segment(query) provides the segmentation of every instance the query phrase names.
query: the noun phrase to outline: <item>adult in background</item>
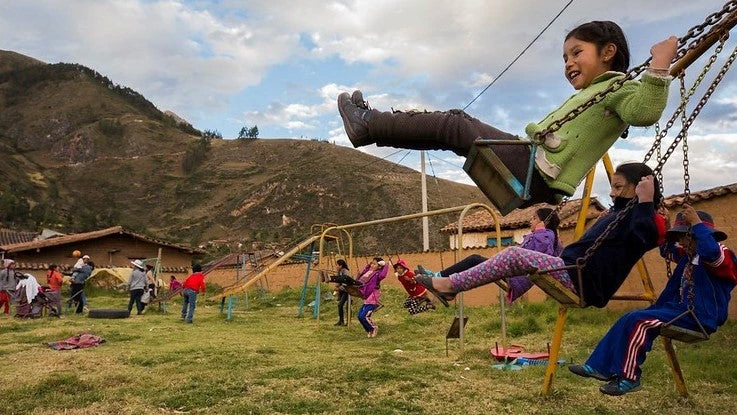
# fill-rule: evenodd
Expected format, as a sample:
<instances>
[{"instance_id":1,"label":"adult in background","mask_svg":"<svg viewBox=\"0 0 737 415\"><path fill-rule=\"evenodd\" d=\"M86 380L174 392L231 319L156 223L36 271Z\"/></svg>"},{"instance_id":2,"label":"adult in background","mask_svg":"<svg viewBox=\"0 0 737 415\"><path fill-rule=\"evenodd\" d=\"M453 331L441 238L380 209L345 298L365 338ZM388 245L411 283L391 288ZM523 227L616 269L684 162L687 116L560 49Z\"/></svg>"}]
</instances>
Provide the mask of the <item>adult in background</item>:
<instances>
[{"instance_id":1,"label":"adult in background","mask_svg":"<svg viewBox=\"0 0 737 415\"><path fill-rule=\"evenodd\" d=\"M336 286L336 290L338 294L338 311L339 321L334 325L339 326L344 326L346 325L344 317L345 315L345 307L348 300L349 295L346 289L346 285L339 282ZM341 276L345 276L349 277L349 268L345 260L341 259L336 260L337 268L337 275Z\"/></svg>"},{"instance_id":2,"label":"adult in background","mask_svg":"<svg viewBox=\"0 0 737 415\"><path fill-rule=\"evenodd\" d=\"M146 276L144 262L138 259L131 262L133 269L128 281L130 296L128 307L128 311L131 312L134 304L135 303L137 311L137 315L141 315L143 312L144 306L141 300L144 291L146 287Z\"/></svg>"},{"instance_id":3,"label":"adult in background","mask_svg":"<svg viewBox=\"0 0 737 415\"><path fill-rule=\"evenodd\" d=\"M46 276L48 289L47 298L51 300L57 308L57 311L60 313L62 309L61 298L61 287L63 282L63 278L61 274L58 270L58 266L55 264L49 264Z\"/></svg>"},{"instance_id":4,"label":"adult in background","mask_svg":"<svg viewBox=\"0 0 737 415\"><path fill-rule=\"evenodd\" d=\"M81 299L85 298L84 288L86 280L90 277L94 268L94 264L89 258L85 260L84 265L76 271L73 275L71 283L71 299L77 299L75 314L81 314L84 312L85 302Z\"/></svg>"},{"instance_id":5,"label":"adult in background","mask_svg":"<svg viewBox=\"0 0 737 415\"><path fill-rule=\"evenodd\" d=\"M3 307L3 314L9 315L10 305L12 297L15 291L15 288L18 282L15 276L15 261L11 259L5 259L3 262L3 266L0 272L0 307Z\"/></svg>"},{"instance_id":6,"label":"adult in background","mask_svg":"<svg viewBox=\"0 0 737 415\"><path fill-rule=\"evenodd\" d=\"M205 293L204 275L200 264L193 264L192 269L193 273L184 281L182 294L183 296L183 304L181 313L181 317L185 322L190 324L192 323L196 305L197 294L198 292Z\"/></svg>"}]
</instances>

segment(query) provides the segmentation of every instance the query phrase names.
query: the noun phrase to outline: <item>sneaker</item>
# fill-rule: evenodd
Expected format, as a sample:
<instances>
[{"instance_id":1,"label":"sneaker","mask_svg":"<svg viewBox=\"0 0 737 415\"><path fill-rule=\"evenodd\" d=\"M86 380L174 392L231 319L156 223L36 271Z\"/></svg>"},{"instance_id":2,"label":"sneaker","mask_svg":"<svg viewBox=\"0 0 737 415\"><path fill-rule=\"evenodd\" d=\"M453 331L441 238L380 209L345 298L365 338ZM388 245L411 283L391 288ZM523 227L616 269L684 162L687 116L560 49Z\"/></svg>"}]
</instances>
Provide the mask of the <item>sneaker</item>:
<instances>
[{"instance_id":1,"label":"sneaker","mask_svg":"<svg viewBox=\"0 0 737 415\"><path fill-rule=\"evenodd\" d=\"M349 139L354 147L359 147L373 143L369 136L368 123L370 111L362 108L358 106L352 101L351 96L347 93L342 93L338 96L337 103L339 112L344 124L344 127Z\"/></svg>"},{"instance_id":2,"label":"sneaker","mask_svg":"<svg viewBox=\"0 0 737 415\"><path fill-rule=\"evenodd\" d=\"M627 393L636 391L640 389L641 385L639 380L634 381L626 379L615 379L601 386L599 389L601 393L612 396L619 396L623 395Z\"/></svg>"},{"instance_id":3,"label":"sneaker","mask_svg":"<svg viewBox=\"0 0 737 415\"><path fill-rule=\"evenodd\" d=\"M612 378L599 373L594 369L588 365L584 364L585 365L576 365L572 364L568 366L569 371L579 376L585 377L592 378L603 381L608 381Z\"/></svg>"},{"instance_id":4,"label":"sneaker","mask_svg":"<svg viewBox=\"0 0 737 415\"><path fill-rule=\"evenodd\" d=\"M416 272L417 275L427 275L427 276L440 278L441 276L440 272L433 272L430 270L426 269L420 264L418 264Z\"/></svg>"}]
</instances>

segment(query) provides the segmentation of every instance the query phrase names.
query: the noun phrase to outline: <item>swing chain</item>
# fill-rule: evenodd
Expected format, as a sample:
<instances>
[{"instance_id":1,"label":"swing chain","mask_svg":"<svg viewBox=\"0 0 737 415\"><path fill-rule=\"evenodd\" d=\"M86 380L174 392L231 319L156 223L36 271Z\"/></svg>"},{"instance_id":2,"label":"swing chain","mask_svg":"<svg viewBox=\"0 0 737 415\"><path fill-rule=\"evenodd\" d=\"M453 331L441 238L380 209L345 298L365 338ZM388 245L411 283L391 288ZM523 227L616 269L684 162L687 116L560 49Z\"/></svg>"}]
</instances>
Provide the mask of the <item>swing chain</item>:
<instances>
[{"instance_id":1,"label":"swing chain","mask_svg":"<svg viewBox=\"0 0 737 415\"><path fill-rule=\"evenodd\" d=\"M664 129L660 129L658 124L656 124L656 131L655 140L652 146L645 156L643 162L647 162L651 158L654 151L657 150L657 160L659 165L663 156L661 156L661 145L662 141L667 135L670 129L680 115L685 114L686 105L711 68L713 64L717 59L723 48L724 44L728 37L725 33L722 37L714 52L695 81L687 95L685 91L684 76L685 75L683 71L678 75L681 82L681 102L665 125ZM661 186L663 185L662 174L659 170L656 174L659 180Z\"/></svg>"},{"instance_id":2,"label":"swing chain","mask_svg":"<svg viewBox=\"0 0 737 415\"><path fill-rule=\"evenodd\" d=\"M634 67L627 72L625 76L613 82L609 87L595 94L587 101L573 109L561 118L553 121L548 127L536 133L530 140L537 144L542 144L547 136L559 130L562 126L576 118L582 113L591 107L601 102L606 96L622 87L626 81L634 79L642 73L650 65L651 58L649 58L642 64ZM683 37L679 39L678 48L675 60L682 58L690 50L695 48L707 37L703 35L706 28L714 25L720 22L727 14L737 10L737 0L732 0L725 4L721 10L708 16L702 24L692 27ZM687 41L693 38L694 40L685 47Z\"/></svg>"},{"instance_id":3,"label":"swing chain","mask_svg":"<svg viewBox=\"0 0 737 415\"><path fill-rule=\"evenodd\" d=\"M674 151L677 146L687 133L688 130L699 114L701 110L705 105L722 79L729 69L737 56L737 46L726 61L719 72L710 85L704 95L697 104L682 127L680 131L668 148L660 163L655 167L654 172L659 173L664 166L665 162ZM648 154L649 155L653 154L651 150Z\"/></svg>"},{"instance_id":4,"label":"swing chain","mask_svg":"<svg viewBox=\"0 0 737 415\"><path fill-rule=\"evenodd\" d=\"M680 59L686 54L688 50L695 48L703 39L702 35L706 29L719 23L724 17L726 15L731 13L737 9L737 1L732 1L726 2L721 10L713 13L707 16L702 24L692 27L683 37L679 39L679 49L684 46L689 39L695 39L688 46L688 48L678 51L676 58L676 60Z\"/></svg>"},{"instance_id":5,"label":"swing chain","mask_svg":"<svg viewBox=\"0 0 737 415\"><path fill-rule=\"evenodd\" d=\"M731 66L737 56L737 47L736 47L723 66L720 71L711 84L682 127L681 131L679 132L654 170L655 175L660 174L664 165L679 143L687 134L689 128L699 114L701 110L713 93L715 89ZM607 226L590 247L585 251L584 256L578 259L576 265L581 269L585 267L588 259L598 248L603 242L609 234L623 219L628 212L633 209L634 205L638 202L636 198L632 198L627 204ZM687 168L688 160L687 155L684 155L684 160ZM651 156L655 146L648 153L648 157ZM688 183L686 183L686 189L688 189Z\"/></svg>"}]
</instances>

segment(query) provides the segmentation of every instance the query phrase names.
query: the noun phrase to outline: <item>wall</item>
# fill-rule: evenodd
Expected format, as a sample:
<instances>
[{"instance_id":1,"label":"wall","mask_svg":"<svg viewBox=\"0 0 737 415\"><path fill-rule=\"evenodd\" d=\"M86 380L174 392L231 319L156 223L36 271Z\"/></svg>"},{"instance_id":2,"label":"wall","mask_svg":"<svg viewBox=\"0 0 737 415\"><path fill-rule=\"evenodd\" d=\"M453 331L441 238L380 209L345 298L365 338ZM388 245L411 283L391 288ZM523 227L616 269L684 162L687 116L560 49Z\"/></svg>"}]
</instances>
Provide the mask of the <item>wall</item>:
<instances>
[{"instance_id":1,"label":"wall","mask_svg":"<svg viewBox=\"0 0 737 415\"><path fill-rule=\"evenodd\" d=\"M724 244L737 251L737 210L730 207L737 205L737 195L727 195L715 199L693 203L696 209L707 211L712 214L717 227L731 236ZM278 290L284 287L302 287L306 264L281 266L268 275L268 285L271 290ZM437 252L399 254L413 269L418 263L434 272L455 262L453 251ZM664 263L656 249L645 255L645 262L653 283L656 295L663 289L666 280ZM495 284L474 289L466 293L464 299L466 305L481 306L498 303L498 289ZM624 283L618 294L642 293L643 289L639 273L635 270ZM232 284L235 280L235 270L218 270L207 276L207 280L223 286ZM489 257L498 251L489 247L483 249L465 249L456 253L458 260L475 253ZM608 308L620 310L646 306L644 302L615 301L609 303ZM350 259L349 267L353 273L360 271L355 269L364 267L370 257ZM535 286L525 297L530 301L542 301L547 296ZM730 306L730 319L737 320L737 293L733 292L733 296ZM564 245L573 240L573 228L561 231L560 237ZM391 273L384 284L401 288L396 278ZM317 277L317 273L312 271L309 282L313 284ZM384 255L385 259L397 260L394 255L391 259ZM483 234L482 240L486 241L486 234ZM327 267L321 264L318 268Z\"/></svg>"},{"instance_id":2,"label":"wall","mask_svg":"<svg viewBox=\"0 0 737 415\"><path fill-rule=\"evenodd\" d=\"M189 273L192 259L192 255L184 251L174 248L161 246L157 244L140 240L124 234L115 234L93 240L48 247L37 250L29 250L11 254L7 257L14 259L19 265L26 264L34 264L32 268L25 269L18 267L18 271L30 273L36 277L44 277L46 272L45 264L53 263L71 268L77 260L71 256L74 250L79 250L84 254L89 255L98 267L105 266L126 267L130 266L130 261L137 258L155 258L158 254L158 248L162 247L162 267L176 267L182 270L166 271L167 275L172 274L180 276Z\"/></svg>"}]
</instances>

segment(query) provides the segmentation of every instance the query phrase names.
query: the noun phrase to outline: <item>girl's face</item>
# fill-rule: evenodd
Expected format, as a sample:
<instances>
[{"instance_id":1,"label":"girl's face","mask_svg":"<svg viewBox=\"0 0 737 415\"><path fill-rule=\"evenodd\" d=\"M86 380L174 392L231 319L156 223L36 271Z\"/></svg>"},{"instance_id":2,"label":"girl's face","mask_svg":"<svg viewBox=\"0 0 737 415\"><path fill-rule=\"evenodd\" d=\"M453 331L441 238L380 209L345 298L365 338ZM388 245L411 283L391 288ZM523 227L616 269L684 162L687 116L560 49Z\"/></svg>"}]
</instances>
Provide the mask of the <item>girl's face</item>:
<instances>
[{"instance_id":1,"label":"girl's face","mask_svg":"<svg viewBox=\"0 0 737 415\"><path fill-rule=\"evenodd\" d=\"M615 173L612 177L610 193L610 197L613 199L617 197L625 198L629 199L635 197L636 193L635 191L636 185L628 182L624 176L620 174Z\"/></svg>"},{"instance_id":2,"label":"girl's face","mask_svg":"<svg viewBox=\"0 0 737 415\"><path fill-rule=\"evenodd\" d=\"M539 218L537 213L534 213L529 223L531 228L534 229L542 222Z\"/></svg>"},{"instance_id":3,"label":"girl's face","mask_svg":"<svg viewBox=\"0 0 737 415\"><path fill-rule=\"evenodd\" d=\"M613 56L616 51L616 46L610 43L603 47L601 53L596 44L589 42L580 40L574 37L571 37L564 42L563 58L565 65L565 75L575 90L580 90L589 86L596 77L611 69Z\"/></svg>"},{"instance_id":4,"label":"girl's face","mask_svg":"<svg viewBox=\"0 0 737 415\"><path fill-rule=\"evenodd\" d=\"M376 260L372 260L370 263L370 269L375 270L379 268L379 266Z\"/></svg>"}]
</instances>

